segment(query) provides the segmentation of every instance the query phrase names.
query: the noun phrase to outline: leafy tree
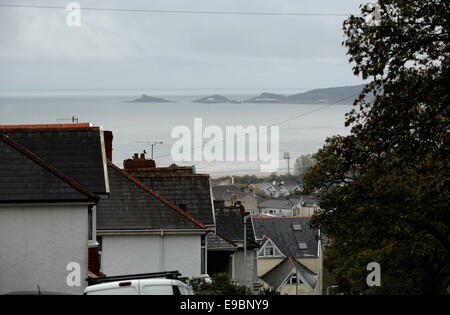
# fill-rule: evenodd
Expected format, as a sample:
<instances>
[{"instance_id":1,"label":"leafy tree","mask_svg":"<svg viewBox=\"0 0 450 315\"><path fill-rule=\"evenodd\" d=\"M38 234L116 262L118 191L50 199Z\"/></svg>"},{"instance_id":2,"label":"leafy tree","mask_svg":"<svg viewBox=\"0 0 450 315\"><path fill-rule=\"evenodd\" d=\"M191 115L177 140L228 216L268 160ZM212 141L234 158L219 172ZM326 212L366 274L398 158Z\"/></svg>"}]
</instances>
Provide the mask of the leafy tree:
<instances>
[{"instance_id":1,"label":"leafy tree","mask_svg":"<svg viewBox=\"0 0 450 315\"><path fill-rule=\"evenodd\" d=\"M216 273L211 278L211 282L207 282L204 278L195 278L191 279L189 283L192 287L197 295L247 295L251 294L251 290L248 288L239 284L232 280L229 274L225 273Z\"/></svg>"},{"instance_id":2,"label":"leafy tree","mask_svg":"<svg viewBox=\"0 0 450 315\"><path fill-rule=\"evenodd\" d=\"M295 174L301 178L303 181L304 174L308 173L307 172L316 162L312 154L305 154L307 155L302 155L297 158L295 163L294 170Z\"/></svg>"},{"instance_id":3,"label":"leafy tree","mask_svg":"<svg viewBox=\"0 0 450 315\"><path fill-rule=\"evenodd\" d=\"M388 294L444 294L450 280L449 252L450 248L449 183L449 144L450 22L450 3L443 0L380 0L381 18L379 26L368 25L362 17L352 16L344 22L345 42L355 74L370 81L355 101L353 110L347 114L346 124L351 127L351 135L330 137L315 156L317 163L305 176L307 188L321 190L320 212L313 218L313 225L321 230L328 245L327 254L330 263L329 267L342 290L349 293ZM381 286L369 288L366 283L366 265L373 261L381 264ZM362 14L369 10L362 6Z\"/></svg>"}]
</instances>

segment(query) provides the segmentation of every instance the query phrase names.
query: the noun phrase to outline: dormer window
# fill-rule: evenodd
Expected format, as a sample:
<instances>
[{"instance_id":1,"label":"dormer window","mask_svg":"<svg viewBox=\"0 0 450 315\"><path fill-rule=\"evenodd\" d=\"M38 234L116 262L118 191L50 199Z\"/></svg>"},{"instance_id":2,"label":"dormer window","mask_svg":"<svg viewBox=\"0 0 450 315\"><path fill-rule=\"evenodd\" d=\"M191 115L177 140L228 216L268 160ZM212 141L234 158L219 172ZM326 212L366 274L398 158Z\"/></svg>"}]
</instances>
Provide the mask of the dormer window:
<instances>
[{"instance_id":1,"label":"dormer window","mask_svg":"<svg viewBox=\"0 0 450 315\"><path fill-rule=\"evenodd\" d=\"M308 245L307 242L298 242L298 245L299 249L303 250L307 250L308 249Z\"/></svg>"},{"instance_id":2,"label":"dormer window","mask_svg":"<svg viewBox=\"0 0 450 315\"><path fill-rule=\"evenodd\" d=\"M260 257L264 257L269 258L274 257L284 257L284 256L274 243L269 239L263 247L259 250L258 255Z\"/></svg>"},{"instance_id":3,"label":"dormer window","mask_svg":"<svg viewBox=\"0 0 450 315\"><path fill-rule=\"evenodd\" d=\"M301 284L302 282L300 278L298 278L296 273L293 273L290 279L288 280L287 284L293 285L297 284Z\"/></svg>"},{"instance_id":4,"label":"dormer window","mask_svg":"<svg viewBox=\"0 0 450 315\"><path fill-rule=\"evenodd\" d=\"M274 256L275 248L274 250L273 246L269 245L264 249L264 256Z\"/></svg>"}]
</instances>

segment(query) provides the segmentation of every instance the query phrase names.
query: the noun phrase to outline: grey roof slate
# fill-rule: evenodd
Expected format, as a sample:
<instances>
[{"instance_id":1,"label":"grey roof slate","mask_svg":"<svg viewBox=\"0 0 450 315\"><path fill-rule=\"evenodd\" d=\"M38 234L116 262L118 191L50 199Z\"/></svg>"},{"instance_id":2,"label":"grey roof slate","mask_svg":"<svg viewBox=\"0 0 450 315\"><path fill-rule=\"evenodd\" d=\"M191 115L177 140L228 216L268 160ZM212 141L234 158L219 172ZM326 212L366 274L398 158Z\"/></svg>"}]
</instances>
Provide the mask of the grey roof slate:
<instances>
[{"instance_id":1,"label":"grey roof slate","mask_svg":"<svg viewBox=\"0 0 450 315\"><path fill-rule=\"evenodd\" d=\"M292 209L296 204L289 200L285 199L263 199L258 201L258 208L265 208L284 209Z\"/></svg>"},{"instance_id":2,"label":"grey roof slate","mask_svg":"<svg viewBox=\"0 0 450 315\"><path fill-rule=\"evenodd\" d=\"M219 186L213 186L212 189L213 195L215 200L225 200L225 194L229 192L231 192L236 193L241 191L234 185L221 185Z\"/></svg>"},{"instance_id":3,"label":"grey roof slate","mask_svg":"<svg viewBox=\"0 0 450 315\"><path fill-rule=\"evenodd\" d=\"M207 246L208 250L236 250L236 245L230 241L229 241L225 239L221 235L214 233L208 233L207 238Z\"/></svg>"},{"instance_id":4,"label":"grey roof slate","mask_svg":"<svg viewBox=\"0 0 450 315\"><path fill-rule=\"evenodd\" d=\"M53 202L78 201L85 201L92 199L87 196L68 182L30 158L19 151L14 147L0 139L0 202L38 202L49 201Z\"/></svg>"},{"instance_id":5,"label":"grey roof slate","mask_svg":"<svg viewBox=\"0 0 450 315\"><path fill-rule=\"evenodd\" d=\"M239 208L231 207L216 207L215 211L216 215L216 228L217 232L225 237L230 240L236 242L243 242L244 238L244 229L243 214ZM253 244L253 245L257 245L256 242L254 231L253 232L252 220L248 219L247 221L246 228L247 240Z\"/></svg>"},{"instance_id":6,"label":"grey roof slate","mask_svg":"<svg viewBox=\"0 0 450 315\"><path fill-rule=\"evenodd\" d=\"M275 243L285 256L289 256L294 258L313 257L317 257L318 253L318 234L317 230L313 229L309 226L310 218L294 218L290 217L286 218L254 217L252 219L257 239L263 239L265 235ZM300 249L298 245L299 242L306 242L308 245L308 249ZM293 224L298 224L302 226L302 230L300 232L293 229Z\"/></svg>"},{"instance_id":7,"label":"grey roof slate","mask_svg":"<svg viewBox=\"0 0 450 315\"><path fill-rule=\"evenodd\" d=\"M112 166L108 166L111 193L108 199L105 198L100 201L97 207L97 228L99 231L110 230L146 230L171 229L202 229L200 227L179 213L171 207L138 185Z\"/></svg>"},{"instance_id":8,"label":"grey roof slate","mask_svg":"<svg viewBox=\"0 0 450 315\"><path fill-rule=\"evenodd\" d=\"M145 185L176 205L181 208L204 224L209 225L214 225L214 214L210 186L210 181L209 176L199 176L192 174L177 174L157 175L153 176L151 175L133 176Z\"/></svg>"},{"instance_id":9,"label":"grey roof slate","mask_svg":"<svg viewBox=\"0 0 450 315\"><path fill-rule=\"evenodd\" d=\"M281 262L261 277L261 279L272 287L276 289L280 289L287 279L290 274L296 270L299 275L308 283L311 288L314 288L317 282L318 277L315 273L311 271L305 266L294 259L288 257Z\"/></svg>"},{"instance_id":10,"label":"grey roof slate","mask_svg":"<svg viewBox=\"0 0 450 315\"><path fill-rule=\"evenodd\" d=\"M4 133L11 137L15 141L34 153L94 193L107 193L104 167L106 161L103 160L103 156L101 140L101 130L98 128L84 128L86 129L68 130L47 130L43 129L35 130L5 130Z\"/></svg>"}]
</instances>

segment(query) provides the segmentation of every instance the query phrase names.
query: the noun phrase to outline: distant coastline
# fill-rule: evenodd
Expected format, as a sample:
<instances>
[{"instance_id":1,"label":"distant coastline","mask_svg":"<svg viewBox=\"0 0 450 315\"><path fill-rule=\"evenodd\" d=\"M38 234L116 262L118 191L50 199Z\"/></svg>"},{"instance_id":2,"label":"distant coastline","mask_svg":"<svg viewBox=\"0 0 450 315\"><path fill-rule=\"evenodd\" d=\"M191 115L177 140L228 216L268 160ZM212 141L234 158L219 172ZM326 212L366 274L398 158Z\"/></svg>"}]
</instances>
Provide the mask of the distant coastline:
<instances>
[{"instance_id":1,"label":"distant coastline","mask_svg":"<svg viewBox=\"0 0 450 315\"><path fill-rule=\"evenodd\" d=\"M362 92L364 85L354 85L352 86L348 86L325 88L315 89L301 93L289 95L277 94L268 92L264 92L257 96L255 96L245 100L235 100L218 94L207 96L190 101L194 103L209 104L230 104L251 103L274 104L347 104L355 99ZM164 103L175 102L161 98L160 98L144 94L139 98L138 98L128 102L141 103Z\"/></svg>"}]
</instances>

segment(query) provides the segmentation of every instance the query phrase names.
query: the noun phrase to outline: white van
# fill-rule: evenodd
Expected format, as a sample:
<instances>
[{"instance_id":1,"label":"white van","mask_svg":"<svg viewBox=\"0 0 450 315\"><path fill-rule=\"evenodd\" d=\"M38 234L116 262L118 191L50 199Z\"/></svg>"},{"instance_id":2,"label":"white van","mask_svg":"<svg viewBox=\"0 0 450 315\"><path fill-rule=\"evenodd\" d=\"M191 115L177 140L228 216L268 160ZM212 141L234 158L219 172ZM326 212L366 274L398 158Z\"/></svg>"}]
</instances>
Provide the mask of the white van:
<instances>
[{"instance_id":1,"label":"white van","mask_svg":"<svg viewBox=\"0 0 450 315\"><path fill-rule=\"evenodd\" d=\"M103 283L87 287L84 292L85 295L194 295L193 289L189 286L181 281L172 279L140 279L138 280L127 280Z\"/></svg>"}]
</instances>

